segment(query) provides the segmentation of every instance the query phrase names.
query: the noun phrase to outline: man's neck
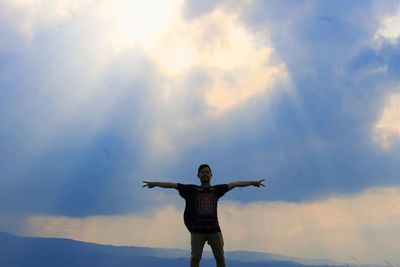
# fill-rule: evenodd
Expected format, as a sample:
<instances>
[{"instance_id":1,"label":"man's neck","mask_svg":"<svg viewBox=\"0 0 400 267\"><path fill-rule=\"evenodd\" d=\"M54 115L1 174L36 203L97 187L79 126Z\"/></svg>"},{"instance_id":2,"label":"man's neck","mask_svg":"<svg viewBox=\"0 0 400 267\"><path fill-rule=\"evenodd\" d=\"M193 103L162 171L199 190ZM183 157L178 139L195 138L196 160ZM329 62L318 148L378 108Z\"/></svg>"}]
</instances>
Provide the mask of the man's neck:
<instances>
[{"instance_id":1,"label":"man's neck","mask_svg":"<svg viewBox=\"0 0 400 267\"><path fill-rule=\"evenodd\" d=\"M201 183L201 187L205 188L209 188L211 186L210 183Z\"/></svg>"}]
</instances>

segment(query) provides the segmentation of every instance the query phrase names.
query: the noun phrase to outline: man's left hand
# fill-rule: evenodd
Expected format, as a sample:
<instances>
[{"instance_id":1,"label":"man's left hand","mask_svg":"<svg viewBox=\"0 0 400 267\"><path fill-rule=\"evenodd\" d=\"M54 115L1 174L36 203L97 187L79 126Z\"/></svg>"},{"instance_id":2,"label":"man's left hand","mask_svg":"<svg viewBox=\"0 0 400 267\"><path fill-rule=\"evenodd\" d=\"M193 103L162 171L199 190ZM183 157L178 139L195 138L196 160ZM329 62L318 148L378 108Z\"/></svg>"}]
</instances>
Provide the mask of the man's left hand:
<instances>
[{"instance_id":1,"label":"man's left hand","mask_svg":"<svg viewBox=\"0 0 400 267\"><path fill-rule=\"evenodd\" d=\"M262 182L266 179L262 179L262 180L255 181L255 182L254 186L258 187L262 186L266 187L265 186Z\"/></svg>"}]
</instances>

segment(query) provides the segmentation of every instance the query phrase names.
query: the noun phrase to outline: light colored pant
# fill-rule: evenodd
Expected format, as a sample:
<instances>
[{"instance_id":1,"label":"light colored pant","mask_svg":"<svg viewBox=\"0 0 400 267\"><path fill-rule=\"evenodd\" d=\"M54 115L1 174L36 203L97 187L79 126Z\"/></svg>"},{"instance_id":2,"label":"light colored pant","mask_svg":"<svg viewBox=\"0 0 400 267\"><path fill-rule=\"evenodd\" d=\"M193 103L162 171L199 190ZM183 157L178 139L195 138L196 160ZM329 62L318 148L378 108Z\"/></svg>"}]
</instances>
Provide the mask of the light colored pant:
<instances>
[{"instance_id":1,"label":"light colored pant","mask_svg":"<svg viewBox=\"0 0 400 267\"><path fill-rule=\"evenodd\" d=\"M198 267L201 259L204 246L205 242L209 244L212 250L216 263L216 267L225 267L225 260L223 247L224 243L221 231L216 233L191 233L191 254L190 267Z\"/></svg>"}]
</instances>

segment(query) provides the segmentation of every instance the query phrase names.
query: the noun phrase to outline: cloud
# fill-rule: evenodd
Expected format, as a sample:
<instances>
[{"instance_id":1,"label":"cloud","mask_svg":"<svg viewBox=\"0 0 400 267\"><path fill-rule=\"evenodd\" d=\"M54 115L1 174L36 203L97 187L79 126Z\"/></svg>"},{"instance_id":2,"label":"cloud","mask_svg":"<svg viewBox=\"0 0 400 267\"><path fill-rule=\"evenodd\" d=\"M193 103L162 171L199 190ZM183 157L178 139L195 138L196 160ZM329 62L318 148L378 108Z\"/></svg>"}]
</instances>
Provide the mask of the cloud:
<instances>
[{"instance_id":1,"label":"cloud","mask_svg":"<svg viewBox=\"0 0 400 267\"><path fill-rule=\"evenodd\" d=\"M328 258L353 263L349 254L363 262L383 264L383 260L398 262L396 247L400 245L397 237L400 232L397 222L400 218L400 211L398 207L400 188L396 187L371 188L356 195L338 195L324 200L304 203L294 203L277 201L267 202L256 202L245 204L233 201L220 201L219 216L224 237L226 250L250 250L270 252L293 256L315 258ZM107 216L91 216L83 218L74 218L62 216L33 215L25 220L25 228L22 232L26 235L64 237L105 244L147 246L189 249L189 235L183 223L181 205L165 205L152 210L134 214Z\"/></svg>"},{"instance_id":2,"label":"cloud","mask_svg":"<svg viewBox=\"0 0 400 267\"><path fill-rule=\"evenodd\" d=\"M229 13L221 7L206 15L187 21L178 16L164 34L160 37L159 44L147 48L159 70L170 78L170 87L175 86L180 87L181 80L194 68L202 70L207 73L207 80L200 90L204 91L205 102L208 107L208 115L213 116L218 115L241 104L250 98L257 96L266 91L272 91L279 82L285 84L288 79L284 63L271 61L271 55L274 50L267 46L259 47L257 36L243 27L238 19L238 14L233 12ZM169 93L168 100L173 102L174 92L180 93L176 89L168 88Z\"/></svg>"},{"instance_id":3,"label":"cloud","mask_svg":"<svg viewBox=\"0 0 400 267\"><path fill-rule=\"evenodd\" d=\"M65 237L98 243L120 245L133 245L132 241L138 245L143 246L171 247L171 244L178 244L186 246L189 244L186 240L187 235L184 230L184 225L181 219L182 215L175 206L168 205L161 208L140 214L107 216L93 216L82 218L73 218L65 216L58 217L54 216L33 216L28 218L26 234Z\"/></svg>"},{"instance_id":4,"label":"cloud","mask_svg":"<svg viewBox=\"0 0 400 267\"><path fill-rule=\"evenodd\" d=\"M14 1L6 0L1 2L2 12L2 26L4 26L13 30L15 34L19 35L27 39L28 43L32 40L39 29L44 26L54 25L54 24L59 23L73 15L89 4L89 1L82 1L78 2L72 1L65 1L57 0L50 3L41 0L37 1L21 0ZM8 37L3 40L7 41Z\"/></svg>"},{"instance_id":5,"label":"cloud","mask_svg":"<svg viewBox=\"0 0 400 267\"><path fill-rule=\"evenodd\" d=\"M49 12L50 17L58 18L58 8L37 2L38 6L29 6L31 2L23 2L20 7L9 3L3 11L12 10L18 13L31 8L35 10L34 15L28 12L24 13L28 21L34 21L32 35L20 37L28 43L18 42L18 46L3 47L2 53L10 56L1 59L2 73L0 82L3 89L1 101L1 109L2 125L0 129L2 139L1 146L4 152L1 162L2 170L2 203L0 211L10 213L44 211L49 213L74 214L115 212L117 207L126 204L131 192L122 193L131 185L128 167L135 169L139 162L136 155L141 154L137 150L147 133L139 130L137 125L144 127L149 123L145 116L140 116L140 111L149 102L146 93L152 93L148 89L157 75L147 56L139 47L118 51L110 50L107 40L107 35L100 31L102 24L90 8L84 5L53 23L36 23L36 12L42 20L45 16L39 12ZM14 37L15 29L5 23L4 28L6 39ZM69 4L65 2L66 7L60 8L68 10ZM103 153L106 148L108 157Z\"/></svg>"},{"instance_id":6,"label":"cloud","mask_svg":"<svg viewBox=\"0 0 400 267\"><path fill-rule=\"evenodd\" d=\"M236 15L221 9L191 22L185 21L180 17L183 1L173 1L155 20L147 21L151 16L146 16L161 2L149 1L137 13L139 2L134 1L100 2L85 1L78 4L72 1L56 1L49 4L44 1L2 2L2 32L4 37L1 52L1 86L6 89L1 100L2 125L0 129L2 139L1 148L8 153L2 160L2 203L10 203L0 207L3 212L43 212L81 216L85 214L119 212L125 209L140 209L139 201L132 201L133 195L138 199L144 197L138 186L140 175L155 176L165 173L174 164L170 158L183 158L185 150L208 143L209 137L203 125L218 125L224 118L212 118L216 114L222 114L243 105L253 97L267 97L277 84L286 82L287 76L284 64L271 59L272 48L257 45L257 38L240 25ZM228 102L221 96L229 92L232 96ZM182 57L182 51L190 51L189 57ZM148 24L145 32L137 25ZM177 59L187 60L181 65ZM134 188L135 195L127 188Z\"/></svg>"},{"instance_id":7,"label":"cloud","mask_svg":"<svg viewBox=\"0 0 400 267\"><path fill-rule=\"evenodd\" d=\"M140 185L143 179L196 183L196 168L202 162L209 162L215 171L214 183L267 177L270 189L249 194L244 190L235 191L228 199L244 202L275 200L302 202L326 198L337 193L356 193L372 186L397 185L400 155L397 149L382 150L374 134L377 125L395 117L386 99L396 94L399 69L398 63L398 43L376 37L387 17L397 15L398 2L293 2L289 5L280 1L208 1L201 4L191 1L173 1L164 8L154 9L166 3L148 1L138 10L139 1L115 1L55 1L48 5L46 1L5 1L1 2L0 85L3 94L0 100L0 149L4 152L0 161L1 173L0 202L0 211L4 213L43 213L72 216L121 214L141 210L164 202L173 203L171 192L159 193L153 198L145 194ZM388 141L393 142L393 131L383 126Z\"/></svg>"},{"instance_id":8,"label":"cloud","mask_svg":"<svg viewBox=\"0 0 400 267\"><path fill-rule=\"evenodd\" d=\"M252 1L244 5L239 17L250 30L273 49L275 57L284 63L291 82L284 88L276 87L273 96L267 100L263 98L254 98L244 107L239 107L225 114L223 120L208 127L214 134L205 145L188 150L183 165L191 165L204 159L217 163L218 178L215 182L226 182L232 179L253 179L257 177L268 177L271 189L268 193L256 192L249 194L238 192L232 193L232 199L244 202L260 200L287 200L299 202L325 198L338 192L355 193L375 185L396 185L399 181L396 174L399 170L396 163L399 158L398 150L392 150L389 154L378 148L371 134L380 115L385 108L385 99L397 89L393 85L398 81L397 44L379 43L374 37L385 15L393 13L399 6L395 3L358 3L298 2L287 5L278 1ZM213 2L206 12L190 17L189 21L198 19L219 9L224 3ZM319 18L330 17L329 23ZM371 19L365 20L365 13Z\"/></svg>"},{"instance_id":9,"label":"cloud","mask_svg":"<svg viewBox=\"0 0 400 267\"><path fill-rule=\"evenodd\" d=\"M400 93L396 93L389 96L389 98L379 119L376 123L375 128L373 133L376 141L382 148L387 149L392 148L394 142L398 141L400 134Z\"/></svg>"},{"instance_id":10,"label":"cloud","mask_svg":"<svg viewBox=\"0 0 400 267\"><path fill-rule=\"evenodd\" d=\"M382 22L381 26L376 33L376 38L383 38L388 39L391 41L396 42L396 40L400 35L400 30L399 32L400 24L400 11L398 11L398 13L394 15L390 15L386 16L385 17Z\"/></svg>"}]
</instances>

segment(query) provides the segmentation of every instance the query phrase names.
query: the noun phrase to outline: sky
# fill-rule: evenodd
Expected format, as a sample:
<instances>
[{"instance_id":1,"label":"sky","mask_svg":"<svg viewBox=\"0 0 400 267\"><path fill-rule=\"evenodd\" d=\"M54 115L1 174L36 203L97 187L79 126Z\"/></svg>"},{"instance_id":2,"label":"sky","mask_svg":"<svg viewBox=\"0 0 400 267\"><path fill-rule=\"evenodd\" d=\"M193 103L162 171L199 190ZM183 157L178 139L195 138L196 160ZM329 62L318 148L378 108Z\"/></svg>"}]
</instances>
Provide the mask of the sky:
<instances>
[{"instance_id":1,"label":"sky","mask_svg":"<svg viewBox=\"0 0 400 267\"><path fill-rule=\"evenodd\" d=\"M344 1L170 0L112 0L2 0L0 4L0 224L0 230L28 236L55 236L108 244L179 248L190 248L189 235L183 224L183 200L174 189L142 188L142 180L176 182L198 184L197 167L208 162L213 172L212 184L266 178L266 188L253 187L234 189L219 201L219 214L226 250L255 250L309 258L325 258L352 263L354 258L366 263L400 263L400 256L395 248L400 246L400 184L400 3L396 1Z\"/></svg>"}]
</instances>

